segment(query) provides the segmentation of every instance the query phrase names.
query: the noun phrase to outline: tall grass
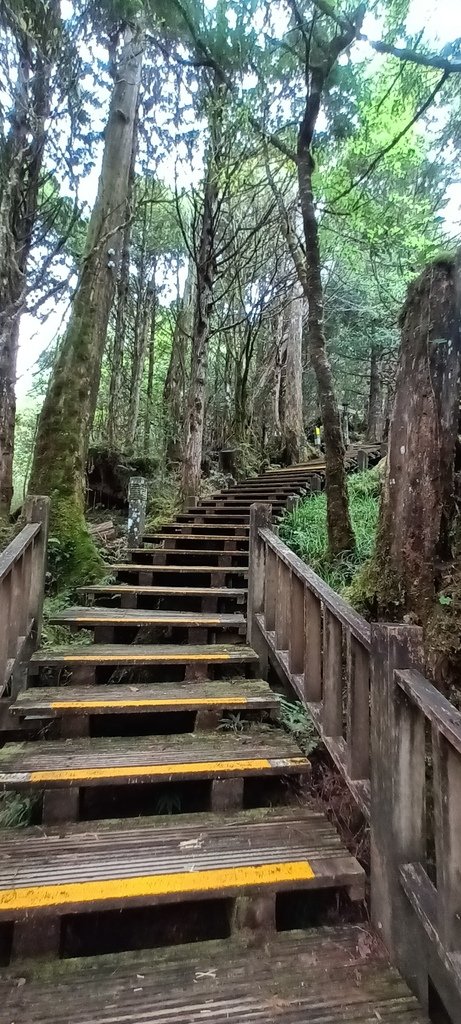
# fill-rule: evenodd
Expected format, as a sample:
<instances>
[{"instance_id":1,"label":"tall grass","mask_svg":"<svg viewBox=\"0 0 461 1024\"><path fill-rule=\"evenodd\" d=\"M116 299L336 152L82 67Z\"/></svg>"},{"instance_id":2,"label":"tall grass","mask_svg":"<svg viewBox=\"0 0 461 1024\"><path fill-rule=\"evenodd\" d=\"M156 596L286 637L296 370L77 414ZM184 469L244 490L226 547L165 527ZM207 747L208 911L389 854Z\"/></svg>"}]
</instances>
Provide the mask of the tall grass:
<instances>
[{"instance_id":1,"label":"tall grass","mask_svg":"<svg viewBox=\"0 0 461 1024\"><path fill-rule=\"evenodd\" d=\"M350 476L348 480L349 508L356 541L356 550L333 559L328 552L326 498L324 493L314 495L301 502L291 511L285 514L280 524L280 536L290 548L312 567L332 588L341 593L349 585L360 567L372 554L375 540L379 508L380 479L377 471L373 469Z\"/></svg>"}]
</instances>

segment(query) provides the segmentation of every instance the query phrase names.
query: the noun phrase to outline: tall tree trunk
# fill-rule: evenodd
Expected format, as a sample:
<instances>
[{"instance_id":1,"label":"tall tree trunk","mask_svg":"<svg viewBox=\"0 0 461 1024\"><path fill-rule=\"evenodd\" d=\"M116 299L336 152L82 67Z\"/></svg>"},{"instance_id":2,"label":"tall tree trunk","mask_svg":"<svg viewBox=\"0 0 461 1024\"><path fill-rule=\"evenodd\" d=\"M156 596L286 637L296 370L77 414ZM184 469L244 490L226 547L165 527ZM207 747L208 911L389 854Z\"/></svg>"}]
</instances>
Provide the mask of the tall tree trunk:
<instances>
[{"instance_id":1,"label":"tall tree trunk","mask_svg":"<svg viewBox=\"0 0 461 1024\"><path fill-rule=\"evenodd\" d=\"M108 444L111 449L117 447L117 437L120 426L120 393L123 363L123 356L126 336L130 273L130 251L132 222L131 215L137 146L137 113L133 136L126 205L119 278L117 288L117 303L112 354L112 361L109 388L108 419Z\"/></svg>"},{"instance_id":2,"label":"tall tree trunk","mask_svg":"<svg viewBox=\"0 0 461 1024\"><path fill-rule=\"evenodd\" d=\"M372 342L370 364L370 380L367 425L367 441L372 442L381 442L383 437L383 388L380 355L379 347Z\"/></svg>"},{"instance_id":3,"label":"tall tree trunk","mask_svg":"<svg viewBox=\"0 0 461 1024\"><path fill-rule=\"evenodd\" d=\"M304 300L304 293L301 284L297 281L294 287L291 302L286 312L285 327L286 342L285 391L283 432L285 455L287 464L294 464L300 461L304 443L302 384L302 343Z\"/></svg>"},{"instance_id":4,"label":"tall tree trunk","mask_svg":"<svg viewBox=\"0 0 461 1024\"><path fill-rule=\"evenodd\" d=\"M222 102L219 89L216 89L211 104L210 140L204 186L203 207L196 267L196 293L191 351L191 367L189 383L188 406L181 490L184 502L198 494L200 485L209 336L213 297L213 288L216 275L215 246L216 214L218 199L218 180L220 161L222 118Z\"/></svg>"},{"instance_id":5,"label":"tall tree trunk","mask_svg":"<svg viewBox=\"0 0 461 1024\"><path fill-rule=\"evenodd\" d=\"M319 403L323 425L325 452L328 538L330 551L334 555L355 548L355 542L349 511L340 414L334 388L332 373L327 353L324 325L324 304L318 228L315 212L312 184L313 162L309 147L310 143L305 140L304 121L299 130L297 170L305 241L306 263L306 273L302 281L308 303L308 333L309 355L316 379Z\"/></svg>"},{"instance_id":6,"label":"tall tree trunk","mask_svg":"<svg viewBox=\"0 0 461 1024\"><path fill-rule=\"evenodd\" d=\"M20 316L24 308L27 267L36 215L44 148L47 136L46 123L50 107L51 76L56 44L56 34L60 20L60 0L51 0L43 9L40 43L33 52L31 38L25 34L18 41L19 60L11 127L2 158L4 182L0 206L0 518L8 517L13 491L13 464L16 403L15 390Z\"/></svg>"},{"instance_id":7,"label":"tall tree trunk","mask_svg":"<svg viewBox=\"0 0 461 1024\"><path fill-rule=\"evenodd\" d=\"M373 614L396 612L400 622L405 611L416 617L430 632L430 647L433 653L439 648L447 655L452 644L459 664L459 599L461 575L458 511L461 498L459 476L455 471L460 396L461 338L460 324L461 302L460 269L453 260L446 259L430 265L410 287L400 318L402 333L395 397L389 433L387 465L380 510L375 559L366 577L375 585ZM436 598L440 589L447 593L446 607ZM453 616L452 620L440 621L444 615Z\"/></svg>"},{"instance_id":8,"label":"tall tree trunk","mask_svg":"<svg viewBox=\"0 0 461 1024\"><path fill-rule=\"evenodd\" d=\"M139 320L136 332L132 379L131 384L129 409L127 443L129 451L134 448L138 426L141 388L146 356L152 329L152 321L155 291L152 283L150 282L141 294L141 306Z\"/></svg>"},{"instance_id":9,"label":"tall tree trunk","mask_svg":"<svg viewBox=\"0 0 461 1024\"><path fill-rule=\"evenodd\" d=\"M69 579L88 577L98 571L100 562L86 528L84 516L84 480L89 438L96 405L102 361L121 248L121 230L125 213L144 44L143 34L139 28L133 31L127 29L112 94L98 192L89 223L85 251L68 327L54 365L38 428L29 491L51 495L53 530L66 549L66 574Z\"/></svg>"},{"instance_id":10,"label":"tall tree trunk","mask_svg":"<svg viewBox=\"0 0 461 1024\"><path fill-rule=\"evenodd\" d=\"M152 300L150 316L150 323L148 326L148 368L145 409L144 418L144 437L143 448L145 457L149 457L153 411L153 388L154 372L155 350L156 316L157 304L155 280L155 270L152 285Z\"/></svg>"},{"instance_id":11,"label":"tall tree trunk","mask_svg":"<svg viewBox=\"0 0 461 1024\"><path fill-rule=\"evenodd\" d=\"M195 294L195 264L190 258L183 295L180 304L173 335L170 359L164 385L163 400L167 416L167 425L166 458L169 465L179 461L182 453L182 435L183 409L185 385L185 368L186 356L192 336L193 328L193 305Z\"/></svg>"}]
</instances>

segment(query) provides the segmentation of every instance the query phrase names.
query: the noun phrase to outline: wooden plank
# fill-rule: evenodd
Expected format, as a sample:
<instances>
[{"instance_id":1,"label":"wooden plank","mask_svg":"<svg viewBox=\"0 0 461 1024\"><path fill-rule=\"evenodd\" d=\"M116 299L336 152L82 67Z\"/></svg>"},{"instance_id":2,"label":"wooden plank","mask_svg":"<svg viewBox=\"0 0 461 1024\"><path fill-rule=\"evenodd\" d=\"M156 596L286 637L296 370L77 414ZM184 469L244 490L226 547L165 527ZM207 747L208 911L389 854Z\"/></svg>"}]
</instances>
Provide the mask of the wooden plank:
<instances>
[{"instance_id":1,"label":"wooden plank","mask_svg":"<svg viewBox=\"0 0 461 1024\"><path fill-rule=\"evenodd\" d=\"M305 598L305 644L303 697L309 701L320 701L322 696L322 613L321 602L309 588L304 588Z\"/></svg>"},{"instance_id":2,"label":"wooden plank","mask_svg":"<svg viewBox=\"0 0 461 1024\"><path fill-rule=\"evenodd\" d=\"M347 719L346 732L348 755L348 768L349 774L352 779L368 778L370 773L369 757L370 737L369 654L354 636L348 633L347 638Z\"/></svg>"},{"instance_id":3,"label":"wooden plank","mask_svg":"<svg viewBox=\"0 0 461 1024\"><path fill-rule=\"evenodd\" d=\"M265 628L269 631L274 630L275 626L277 586L277 560L275 554L271 549L266 549L266 568L264 598L264 620Z\"/></svg>"},{"instance_id":4,"label":"wooden plank","mask_svg":"<svg viewBox=\"0 0 461 1024\"><path fill-rule=\"evenodd\" d=\"M106 907L190 898L196 895L233 895L236 891L262 887L278 891L301 888L323 888L338 884L364 892L364 871L349 853L325 818L313 828L305 828L310 818L285 816L278 817L265 822L231 825L212 824L207 828L193 826L169 828L149 827L112 831L109 836L100 836L89 827L90 835L54 837L46 836L36 843L4 842L0 846L3 870L0 882L0 919L16 919L27 913L66 913L81 909L96 909L102 901ZM189 870L192 850L194 871Z\"/></svg>"},{"instance_id":5,"label":"wooden plank","mask_svg":"<svg viewBox=\"0 0 461 1024\"><path fill-rule=\"evenodd\" d=\"M289 639L289 650L290 670L292 674L298 675L303 675L304 671L305 645L304 595L305 591L303 583L297 576L293 575L291 579L290 606Z\"/></svg>"},{"instance_id":6,"label":"wooden plank","mask_svg":"<svg viewBox=\"0 0 461 1024\"><path fill-rule=\"evenodd\" d=\"M56 717L75 714L136 713L149 711L194 710L209 707L243 710L247 708L262 709L277 709L278 700L264 681L235 679L222 682L205 680L191 684L185 682L113 686L109 684L102 686L33 687L21 693L9 707L10 713L23 716L32 714Z\"/></svg>"},{"instance_id":7,"label":"wooden plank","mask_svg":"<svg viewBox=\"0 0 461 1024\"><path fill-rule=\"evenodd\" d=\"M41 528L41 524L37 522L26 525L21 531L0 554L0 583L11 570L13 565L21 558L24 551L32 542L39 532Z\"/></svg>"},{"instance_id":8,"label":"wooden plank","mask_svg":"<svg viewBox=\"0 0 461 1024\"><path fill-rule=\"evenodd\" d=\"M206 645L154 645L90 644L88 645L73 645L61 648L38 650L31 658L32 664L54 666L75 664L102 665L167 663L196 661L204 664L218 662L244 662L251 663L257 661L257 654L245 644L229 645L222 644Z\"/></svg>"},{"instance_id":9,"label":"wooden plank","mask_svg":"<svg viewBox=\"0 0 461 1024\"><path fill-rule=\"evenodd\" d=\"M245 566L233 566L201 565L175 565L171 564L163 565L154 565L147 563L142 564L128 563L118 563L108 566L111 572L121 572L126 573L130 572L162 573L200 573L204 574L219 573L227 575L232 574L246 577L249 569Z\"/></svg>"},{"instance_id":10,"label":"wooden plank","mask_svg":"<svg viewBox=\"0 0 461 1024\"><path fill-rule=\"evenodd\" d=\"M342 736L343 713L342 708L342 624L330 610L324 606L323 611L323 703L322 718L324 733L329 736L333 737Z\"/></svg>"},{"instance_id":11,"label":"wooden plank","mask_svg":"<svg viewBox=\"0 0 461 1024\"><path fill-rule=\"evenodd\" d=\"M276 601L275 620L275 630L276 646L278 650L285 651L289 649L289 623L290 601L290 573L282 561L278 559L277 566Z\"/></svg>"},{"instance_id":12,"label":"wooden plank","mask_svg":"<svg viewBox=\"0 0 461 1024\"><path fill-rule=\"evenodd\" d=\"M219 587L199 587L149 586L122 584L113 585L95 585L78 588L77 592L81 594L89 594L99 596L116 596L126 594L139 594L155 596L200 596L223 597L244 597L247 593L247 588Z\"/></svg>"},{"instance_id":13,"label":"wooden plank","mask_svg":"<svg viewBox=\"0 0 461 1024\"><path fill-rule=\"evenodd\" d=\"M164 737L135 737L131 739L78 739L5 745L0 751L0 786L13 789L62 789L66 787L113 785L128 783L132 785L173 780L210 779L252 776L301 774L311 770L308 759L300 755L297 745L279 734L269 735L254 728L250 736L205 733L187 734L170 738L166 744Z\"/></svg>"},{"instance_id":14,"label":"wooden plank","mask_svg":"<svg viewBox=\"0 0 461 1024\"><path fill-rule=\"evenodd\" d=\"M201 612L175 612L152 610L128 609L118 609L98 607L75 607L63 609L50 617L50 622L54 623L80 625L88 628L98 624L110 624L118 627L123 626L129 627L147 625L216 628L240 628L244 626L246 621L242 613L224 613L212 614Z\"/></svg>"},{"instance_id":15,"label":"wooden plank","mask_svg":"<svg viewBox=\"0 0 461 1024\"><path fill-rule=\"evenodd\" d=\"M434 835L436 848L438 932L446 951L461 953L461 905L460 890L461 868L461 755L439 731L436 725L432 728L433 789L434 811ZM413 713L423 718L422 713L413 709ZM415 856L407 860L423 860Z\"/></svg>"},{"instance_id":16,"label":"wooden plank","mask_svg":"<svg viewBox=\"0 0 461 1024\"><path fill-rule=\"evenodd\" d=\"M205 1020L211 1024L274 1024L305 1024L309 1020L334 1024L380 1020L397 1024L428 1024L428 1020L396 971L389 966L384 949L364 922L360 924L313 929L302 934L284 933L265 937L264 951L250 950L247 943L218 940L171 947L167 950L147 950L90 959L56 961L51 971L35 970L27 963L27 985L17 980L24 975L24 967L2 972L0 991L7 1022L46 1021L50 1024L77 1024L81 1020L95 1024L109 1024L110 1017L126 1024L169 1020L172 1024Z\"/></svg>"},{"instance_id":17,"label":"wooden plank","mask_svg":"<svg viewBox=\"0 0 461 1024\"><path fill-rule=\"evenodd\" d=\"M398 684L402 690L413 703L418 706L425 716L461 755L461 713L420 673L415 670L398 670L395 677Z\"/></svg>"}]
</instances>

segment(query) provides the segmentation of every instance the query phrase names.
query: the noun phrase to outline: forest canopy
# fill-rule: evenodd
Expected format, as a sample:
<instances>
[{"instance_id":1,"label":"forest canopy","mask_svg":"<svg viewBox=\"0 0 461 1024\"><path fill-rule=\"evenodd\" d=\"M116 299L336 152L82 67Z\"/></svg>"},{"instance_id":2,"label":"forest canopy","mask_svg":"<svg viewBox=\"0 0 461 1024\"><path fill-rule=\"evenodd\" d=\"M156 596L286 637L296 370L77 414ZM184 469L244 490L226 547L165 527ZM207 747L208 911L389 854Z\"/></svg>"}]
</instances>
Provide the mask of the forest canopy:
<instances>
[{"instance_id":1,"label":"forest canopy","mask_svg":"<svg viewBox=\"0 0 461 1024\"><path fill-rule=\"evenodd\" d=\"M106 0L102 3L61 0L0 0L0 384L0 508L3 519L19 504L26 489L51 495L54 530L75 552L75 561L96 573L98 560L85 532L85 474L90 446L117 453L124 460L146 458L160 481L173 476L184 501L198 494L203 474L218 466L221 451L232 450L236 474L302 459L320 422L326 458L329 543L334 554L354 547L344 475L344 431L377 442L383 441L393 399L398 343L397 318L408 284L428 262L457 248L461 85L461 40L455 37L449 4L440 4L441 17L427 20L420 4L406 0L369 0L355 8L343 0L168 0Z\"/></svg>"}]
</instances>

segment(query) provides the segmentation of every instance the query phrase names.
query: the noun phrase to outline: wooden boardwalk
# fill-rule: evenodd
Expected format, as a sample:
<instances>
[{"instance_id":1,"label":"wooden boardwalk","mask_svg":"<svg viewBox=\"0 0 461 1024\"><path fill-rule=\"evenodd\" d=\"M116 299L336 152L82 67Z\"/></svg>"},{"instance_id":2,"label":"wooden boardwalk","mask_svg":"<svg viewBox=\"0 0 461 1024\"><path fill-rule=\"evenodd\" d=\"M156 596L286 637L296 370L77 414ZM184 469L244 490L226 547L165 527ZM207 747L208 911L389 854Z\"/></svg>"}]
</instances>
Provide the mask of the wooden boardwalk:
<instances>
[{"instance_id":1,"label":"wooden boardwalk","mask_svg":"<svg viewBox=\"0 0 461 1024\"><path fill-rule=\"evenodd\" d=\"M0 748L0 785L6 790L33 797L37 824L0 835L0 923L4 965L0 977L0 993L8 1024L181 1024L200 1021L263 1024L332 1024L379 1021L395 1024L423 1024L427 1020L367 925L307 928L323 900L362 901L365 893L365 874L324 814L300 794L310 761L279 722L277 698L261 674L258 654L246 640L246 608L250 505L257 499L271 502L277 514L291 494L302 491L323 466L318 462L246 481L184 513L114 567L115 583L81 589L82 604L55 615L55 622L93 632L92 642L36 652L30 661L29 686L12 700L8 713L28 737Z\"/></svg>"}]
</instances>

